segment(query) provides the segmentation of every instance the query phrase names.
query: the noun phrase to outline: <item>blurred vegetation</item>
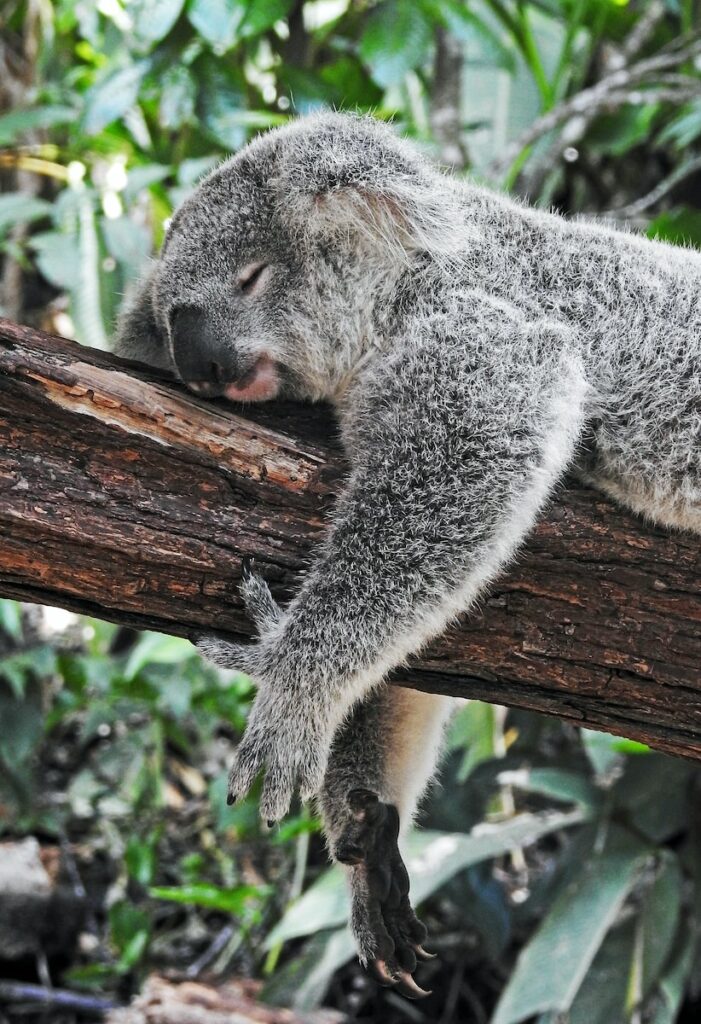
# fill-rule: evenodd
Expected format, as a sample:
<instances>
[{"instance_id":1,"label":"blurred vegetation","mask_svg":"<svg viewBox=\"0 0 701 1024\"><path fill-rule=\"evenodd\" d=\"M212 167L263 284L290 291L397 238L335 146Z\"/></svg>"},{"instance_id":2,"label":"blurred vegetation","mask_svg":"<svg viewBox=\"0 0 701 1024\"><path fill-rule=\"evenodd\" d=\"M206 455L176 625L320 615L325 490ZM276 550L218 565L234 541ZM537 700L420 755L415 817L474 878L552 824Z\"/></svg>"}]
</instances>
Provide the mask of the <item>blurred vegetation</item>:
<instances>
[{"instance_id":1,"label":"blurred vegetation","mask_svg":"<svg viewBox=\"0 0 701 1024\"><path fill-rule=\"evenodd\" d=\"M442 786L433 793L409 846L413 886L441 959L426 966L420 980L435 992L426 1003L409 1005L368 980L353 961L341 875L327 866L318 823L304 807L271 834L260 829L254 798L231 810L224 803L226 757L243 728L252 690L247 679L203 665L185 641L149 634L137 636L100 622L45 613L0 601L0 830L8 840L33 835L68 856L76 889L87 889L89 908L77 947L19 964L0 961L0 974L110 993L123 1000L154 970L217 978L235 973L265 978L265 999L308 1009L324 1000L356 1020L570 1024L657 1024L694 1019L701 980L698 913L701 901L698 769L621 740L474 702L460 709L452 726ZM257 132L322 105L373 111L454 170L569 213L602 216L670 240L701 244L701 65L697 0L416 0L98 0L6 0L0 12L0 313L105 347L120 300L160 242L171 212L206 170ZM74 1021L69 1009L50 1019Z\"/></svg>"}]
</instances>

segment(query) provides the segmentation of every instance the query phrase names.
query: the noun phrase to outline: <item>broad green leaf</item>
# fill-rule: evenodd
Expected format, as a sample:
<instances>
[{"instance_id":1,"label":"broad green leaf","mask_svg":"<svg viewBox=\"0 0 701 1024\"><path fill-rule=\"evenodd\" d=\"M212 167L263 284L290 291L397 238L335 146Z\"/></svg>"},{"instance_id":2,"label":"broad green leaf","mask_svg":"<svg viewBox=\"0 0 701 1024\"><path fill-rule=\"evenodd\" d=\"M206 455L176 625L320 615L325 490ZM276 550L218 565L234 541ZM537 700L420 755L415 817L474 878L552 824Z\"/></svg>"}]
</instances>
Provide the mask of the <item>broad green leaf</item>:
<instances>
[{"instance_id":1,"label":"broad green leaf","mask_svg":"<svg viewBox=\"0 0 701 1024\"><path fill-rule=\"evenodd\" d=\"M653 753L642 758L636 757L626 759L624 774L612 789L613 800L631 827L657 844L668 840L688 827L689 814L688 789L694 769L690 762Z\"/></svg>"},{"instance_id":2,"label":"broad green leaf","mask_svg":"<svg viewBox=\"0 0 701 1024\"><path fill-rule=\"evenodd\" d=\"M22 697L18 698L6 681L0 680L0 722L2 726L0 733L0 758L10 770L20 769L33 753L43 734L43 710L41 696L41 688L36 680L28 679L24 685Z\"/></svg>"},{"instance_id":3,"label":"broad green leaf","mask_svg":"<svg viewBox=\"0 0 701 1024\"><path fill-rule=\"evenodd\" d=\"M628 1016L626 1011L631 974L634 968L635 944L635 920L630 920L612 929L605 938L578 991L567 1017L567 1024L624 1024ZM563 1018L557 1012L553 1012L554 1024L559 1024Z\"/></svg>"},{"instance_id":4,"label":"broad green leaf","mask_svg":"<svg viewBox=\"0 0 701 1024\"><path fill-rule=\"evenodd\" d=\"M659 142L663 144L671 142L680 150L685 150L701 136L701 100L697 100L685 107L659 134Z\"/></svg>"},{"instance_id":5,"label":"broad green leaf","mask_svg":"<svg viewBox=\"0 0 701 1024\"><path fill-rule=\"evenodd\" d=\"M124 675L127 680L133 680L143 667L149 663L166 664L177 664L195 656L195 650L190 642L185 639L152 632L145 632L141 637L131 652L124 670Z\"/></svg>"},{"instance_id":6,"label":"broad green leaf","mask_svg":"<svg viewBox=\"0 0 701 1024\"><path fill-rule=\"evenodd\" d=\"M522 951L492 1019L492 1024L515 1024L537 1014L569 1011L585 976L610 927L614 924L622 906L651 851L649 846L619 827L611 826L606 843L601 853L591 857L571 886L561 892L533 937Z\"/></svg>"},{"instance_id":7,"label":"broad green leaf","mask_svg":"<svg viewBox=\"0 0 701 1024\"><path fill-rule=\"evenodd\" d=\"M129 11L133 21L133 31L138 38L149 43L156 43L163 39L171 30L178 18L184 5L184 0L131 0Z\"/></svg>"},{"instance_id":8,"label":"broad green leaf","mask_svg":"<svg viewBox=\"0 0 701 1024\"><path fill-rule=\"evenodd\" d=\"M549 812L542 814L524 814L497 824L479 825L469 834L414 831L406 839L407 865L412 881L412 900L419 904L461 870L519 847L530 845L544 835L586 821L586 812L578 809L570 812ZM348 918L348 899L344 875L340 868L334 867L324 873L287 912L266 939L266 949L280 942L343 924Z\"/></svg>"},{"instance_id":9,"label":"broad green leaf","mask_svg":"<svg viewBox=\"0 0 701 1024\"><path fill-rule=\"evenodd\" d=\"M148 885L153 881L156 865L156 849L153 841L144 841L135 836L130 836L125 852L125 863L130 876L142 885Z\"/></svg>"},{"instance_id":10,"label":"broad green leaf","mask_svg":"<svg viewBox=\"0 0 701 1024\"><path fill-rule=\"evenodd\" d=\"M692 970L694 959L695 938L688 934L676 956L672 960L667 971L661 979L659 984L653 1012L650 1016L650 1024L673 1024L678 1019L678 1015Z\"/></svg>"},{"instance_id":11,"label":"broad green leaf","mask_svg":"<svg viewBox=\"0 0 701 1024\"><path fill-rule=\"evenodd\" d=\"M80 259L78 284L71 292L71 315L75 325L77 339L83 344L103 350L109 349L102 306L101 269L102 257L93 204L93 198L87 190L78 193L78 238Z\"/></svg>"},{"instance_id":12,"label":"broad green leaf","mask_svg":"<svg viewBox=\"0 0 701 1024\"><path fill-rule=\"evenodd\" d=\"M142 81L150 66L148 60L142 60L125 67L108 73L94 84L85 96L85 106L83 118L83 128L88 135L96 135L109 124L126 113L137 101Z\"/></svg>"},{"instance_id":13,"label":"broad green leaf","mask_svg":"<svg viewBox=\"0 0 701 1024\"><path fill-rule=\"evenodd\" d=\"M647 231L649 237L679 245L693 245L701 249L701 211L685 207L679 207L673 210L663 213L649 224Z\"/></svg>"},{"instance_id":14,"label":"broad green leaf","mask_svg":"<svg viewBox=\"0 0 701 1024\"><path fill-rule=\"evenodd\" d=\"M188 6L188 17L192 25L202 37L220 52L224 52L232 47L238 38L238 29L247 13L247 5L246 0L192 0Z\"/></svg>"},{"instance_id":15,"label":"broad green leaf","mask_svg":"<svg viewBox=\"0 0 701 1024\"><path fill-rule=\"evenodd\" d=\"M29 242L35 253L36 264L43 275L50 283L63 290L72 291L78 288L80 283L80 252L76 236L57 231L51 231L33 235Z\"/></svg>"},{"instance_id":16,"label":"broad green leaf","mask_svg":"<svg viewBox=\"0 0 701 1024\"><path fill-rule=\"evenodd\" d=\"M119 954L119 970L127 970L134 966L142 957L147 947L150 935L150 924L147 912L125 901L121 901L111 907L109 913L110 933L111 939Z\"/></svg>"},{"instance_id":17,"label":"broad green leaf","mask_svg":"<svg viewBox=\"0 0 701 1024\"><path fill-rule=\"evenodd\" d=\"M264 1000L280 1006L290 1006L299 1011L311 1010L319 1006L323 1000L334 973L355 955L355 943L349 928L341 928L335 931L316 933L301 952L276 971L265 986L261 995Z\"/></svg>"},{"instance_id":18,"label":"broad green leaf","mask_svg":"<svg viewBox=\"0 0 701 1024\"><path fill-rule=\"evenodd\" d=\"M54 128L71 123L76 119L76 112L72 107L55 105L47 105L24 109L16 109L0 116L0 145L9 146L28 132L40 129Z\"/></svg>"},{"instance_id":19,"label":"broad green leaf","mask_svg":"<svg viewBox=\"0 0 701 1024\"><path fill-rule=\"evenodd\" d=\"M603 732L581 728L580 735L584 749L596 775L601 776L607 775L616 764L620 763L624 754L650 754L650 748L645 744Z\"/></svg>"},{"instance_id":20,"label":"broad green leaf","mask_svg":"<svg viewBox=\"0 0 701 1024\"><path fill-rule=\"evenodd\" d=\"M426 60L432 37L432 24L420 4L401 0L385 0L372 11L360 40L359 52L376 82L384 87L399 83L403 80L408 72L417 68Z\"/></svg>"},{"instance_id":21,"label":"broad green leaf","mask_svg":"<svg viewBox=\"0 0 701 1024\"><path fill-rule=\"evenodd\" d=\"M642 930L642 990L644 996L648 995L660 976L667 963L677 930L681 909L683 878L677 857L669 851L662 850L660 870L652 885L644 895L641 912L640 926Z\"/></svg>"},{"instance_id":22,"label":"broad green leaf","mask_svg":"<svg viewBox=\"0 0 701 1024\"><path fill-rule=\"evenodd\" d=\"M658 112L658 106L653 104L649 105L627 105L614 114L599 118L587 135L587 144L593 152L610 154L614 156L621 156L637 145L647 142L651 136L653 122Z\"/></svg>"},{"instance_id":23,"label":"broad green leaf","mask_svg":"<svg viewBox=\"0 0 701 1024\"><path fill-rule=\"evenodd\" d=\"M139 192L163 181L174 173L170 166L154 163L130 167L127 172L127 182L124 192L125 199L132 202Z\"/></svg>"},{"instance_id":24,"label":"broad green leaf","mask_svg":"<svg viewBox=\"0 0 701 1024\"><path fill-rule=\"evenodd\" d=\"M501 785L512 785L525 791L539 793L559 801L578 804L593 810L601 803L600 792L580 774L560 769L548 768L533 768L499 773L498 780Z\"/></svg>"},{"instance_id":25,"label":"broad green leaf","mask_svg":"<svg viewBox=\"0 0 701 1024\"><path fill-rule=\"evenodd\" d=\"M159 122L162 127L168 130L175 130L192 120L194 114L196 97L196 83L187 67L181 64L177 64L166 70L161 81L161 88L159 110Z\"/></svg>"},{"instance_id":26,"label":"broad green leaf","mask_svg":"<svg viewBox=\"0 0 701 1024\"><path fill-rule=\"evenodd\" d=\"M123 216L115 219L104 219L102 223L102 231L108 251L117 261L121 266L127 281L138 279L150 255L151 243L150 235L146 227L133 221L128 217Z\"/></svg>"},{"instance_id":27,"label":"broad green leaf","mask_svg":"<svg viewBox=\"0 0 701 1024\"><path fill-rule=\"evenodd\" d=\"M495 711L493 706L484 702L470 700L451 719L447 745L448 749L456 749L463 748L465 752L458 773L458 779L462 782L466 781L475 767L482 762L495 756Z\"/></svg>"},{"instance_id":28,"label":"broad green leaf","mask_svg":"<svg viewBox=\"0 0 701 1024\"><path fill-rule=\"evenodd\" d=\"M207 58L197 62L195 74L199 77L201 85L197 103L198 115L209 133L224 147L234 151L242 147L246 140L246 132L241 122L241 112L246 109L245 90L244 83L234 71L226 71L219 63Z\"/></svg>"},{"instance_id":29,"label":"broad green leaf","mask_svg":"<svg viewBox=\"0 0 701 1024\"><path fill-rule=\"evenodd\" d=\"M503 34L478 15L471 6L458 0L440 0L438 12L442 20L452 35L464 45L466 60L471 64L478 63L500 68L511 72L516 65L513 47L508 40L504 41Z\"/></svg>"},{"instance_id":30,"label":"broad green leaf","mask_svg":"<svg viewBox=\"0 0 701 1024\"><path fill-rule=\"evenodd\" d=\"M20 192L11 192L0 196L0 238L16 225L28 223L48 216L52 209L51 204L45 200L39 198L26 195Z\"/></svg>"},{"instance_id":31,"label":"broad green leaf","mask_svg":"<svg viewBox=\"0 0 701 1024\"><path fill-rule=\"evenodd\" d=\"M248 0L247 11L241 24L240 33L242 37L252 37L260 34L285 17L293 5L294 0Z\"/></svg>"},{"instance_id":32,"label":"broad green leaf","mask_svg":"<svg viewBox=\"0 0 701 1024\"><path fill-rule=\"evenodd\" d=\"M18 642L22 637L22 627L21 604L17 601L6 599L0 599L0 628L9 636Z\"/></svg>"},{"instance_id":33,"label":"broad green leaf","mask_svg":"<svg viewBox=\"0 0 701 1024\"><path fill-rule=\"evenodd\" d=\"M232 888L220 887L206 883L194 883L189 885L166 887L150 887L149 894L154 898L160 899L182 904L199 906L236 915L241 915L251 902L259 901L268 894L268 886L243 885Z\"/></svg>"}]
</instances>

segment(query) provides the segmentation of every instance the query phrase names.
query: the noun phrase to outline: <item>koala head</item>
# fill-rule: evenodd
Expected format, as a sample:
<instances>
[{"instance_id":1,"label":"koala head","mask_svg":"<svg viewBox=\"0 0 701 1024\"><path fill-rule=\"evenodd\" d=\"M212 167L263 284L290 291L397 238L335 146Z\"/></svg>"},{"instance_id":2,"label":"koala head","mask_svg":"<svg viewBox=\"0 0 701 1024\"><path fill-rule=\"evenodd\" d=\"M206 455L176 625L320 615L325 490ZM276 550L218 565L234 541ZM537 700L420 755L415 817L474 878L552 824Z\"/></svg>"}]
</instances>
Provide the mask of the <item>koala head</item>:
<instances>
[{"instance_id":1,"label":"koala head","mask_svg":"<svg viewBox=\"0 0 701 1024\"><path fill-rule=\"evenodd\" d=\"M327 114L304 118L260 137L205 178L174 216L160 254L135 301L124 312L117 331L116 348L122 354L173 368L195 393L244 401L266 400L279 394L314 399L331 397L367 347L375 307L417 250L440 253L455 237L455 209L442 209L448 184L380 122L351 115Z\"/></svg>"}]
</instances>

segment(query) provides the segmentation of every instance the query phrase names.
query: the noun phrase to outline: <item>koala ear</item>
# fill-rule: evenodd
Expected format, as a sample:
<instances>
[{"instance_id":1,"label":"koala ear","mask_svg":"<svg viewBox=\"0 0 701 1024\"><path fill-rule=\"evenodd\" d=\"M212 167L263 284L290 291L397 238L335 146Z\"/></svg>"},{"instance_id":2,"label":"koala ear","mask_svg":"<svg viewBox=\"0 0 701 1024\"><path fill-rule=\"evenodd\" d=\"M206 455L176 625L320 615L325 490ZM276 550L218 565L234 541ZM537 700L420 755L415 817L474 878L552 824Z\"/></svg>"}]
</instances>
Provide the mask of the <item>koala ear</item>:
<instances>
[{"instance_id":1,"label":"koala ear","mask_svg":"<svg viewBox=\"0 0 701 1024\"><path fill-rule=\"evenodd\" d=\"M151 366L166 369L172 369L172 363L167 343L156 321L153 303L153 293L156 264L127 295L127 298L119 317L111 349L117 354L125 358L141 361Z\"/></svg>"},{"instance_id":2,"label":"koala ear","mask_svg":"<svg viewBox=\"0 0 701 1024\"><path fill-rule=\"evenodd\" d=\"M425 250L439 256L451 256L464 249L466 229L456 216L457 204L450 202L451 182L436 172L409 146L396 138L389 127L372 119L345 115L322 115L301 120L299 130L290 132L280 152L281 172L278 179L280 207L306 236L353 236L373 249L405 259L410 252Z\"/></svg>"}]
</instances>

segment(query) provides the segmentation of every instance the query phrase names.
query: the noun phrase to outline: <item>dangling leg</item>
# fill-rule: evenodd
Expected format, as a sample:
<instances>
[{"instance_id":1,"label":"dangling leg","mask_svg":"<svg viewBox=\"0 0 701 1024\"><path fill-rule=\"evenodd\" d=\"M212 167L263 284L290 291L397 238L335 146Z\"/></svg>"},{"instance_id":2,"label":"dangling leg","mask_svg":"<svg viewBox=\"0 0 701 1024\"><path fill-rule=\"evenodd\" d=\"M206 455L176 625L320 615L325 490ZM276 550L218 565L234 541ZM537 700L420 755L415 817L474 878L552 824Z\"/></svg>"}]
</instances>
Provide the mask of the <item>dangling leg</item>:
<instances>
[{"instance_id":1,"label":"dangling leg","mask_svg":"<svg viewBox=\"0 0 701 1024\"><path fill-rule=\"evenodd\" d=\"M421 795L434 772L439 753L444 725L455 701L450 698L384 685L358 706L336 734L320 798L327 837L334 859L348 866L352 900L351 924L362 963L370 965L381 983L395 985L405 995L416 998L426 994L411 977L418 959L430 958L422 947L427 931L416 916L409 901L409 877L398 847L399 834L408 827Z\"/></svg>"},{"instance_id":2,"label":"dangling leg","mask_svg":"<svg viewBox=\"0 0 701 1024\"><path fill-rule=\"evenodd\" d=\"M409 877L399 850L399 836L410 824L418 801L435 771L445 724L455 703L455 699L383 684L356 706L335 735L319 799L330 850L335 859L348 867L351 892L351 924L362 964L369 964L382 984L393 985L406 996L417 998L427 994L412 978L418 959L431 959L422 947L427 932L409 904ZM282 614L263 579L252 571L247 559L242 566L241 591L249 614L261 633L275 625Z\"/></svg>"}]
</instances>

